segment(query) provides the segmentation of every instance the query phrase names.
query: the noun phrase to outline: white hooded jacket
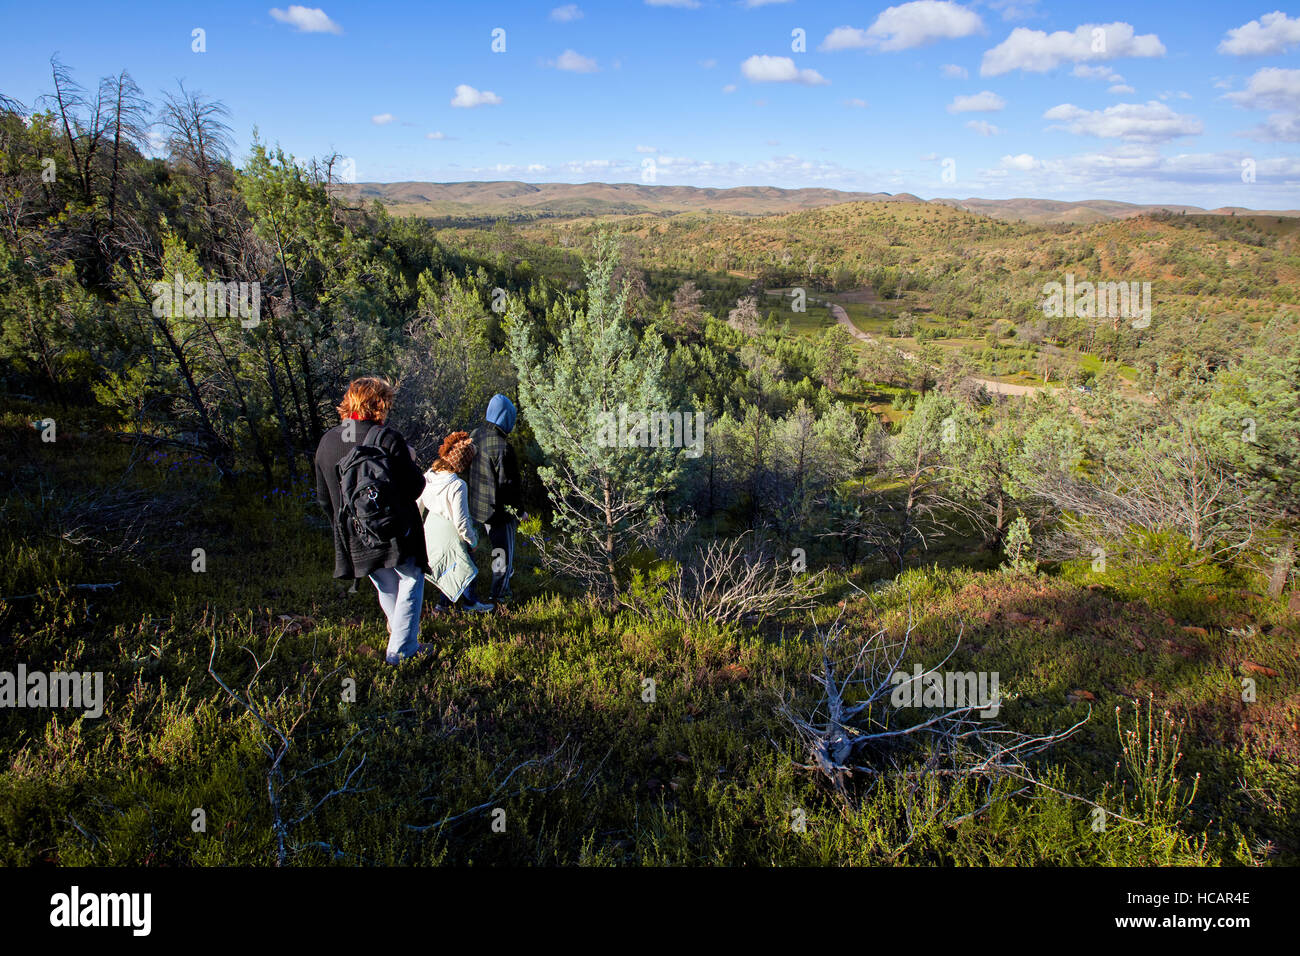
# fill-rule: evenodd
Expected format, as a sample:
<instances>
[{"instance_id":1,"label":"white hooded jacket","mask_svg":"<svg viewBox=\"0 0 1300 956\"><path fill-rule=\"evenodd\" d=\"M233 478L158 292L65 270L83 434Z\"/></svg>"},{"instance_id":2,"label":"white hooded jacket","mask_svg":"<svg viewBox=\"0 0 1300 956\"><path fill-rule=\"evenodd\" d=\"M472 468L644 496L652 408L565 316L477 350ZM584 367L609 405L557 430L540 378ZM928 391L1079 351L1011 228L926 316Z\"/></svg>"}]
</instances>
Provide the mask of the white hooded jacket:
<instances>
[{"instance_id":1,"label":"white hooded jacket","mask_svg":"<svg viewBox=\"0 0 1300 956\"><path fill-rule=\"evenodd\" d=\"M420 505L430 514L436 514L448 520L455 528L462 541L471 549L477 545L477 535L468 508L468 488L466 482L454 472L429 470L425 475L425 488L418 500Z\"/></svg>"}]
</instances>

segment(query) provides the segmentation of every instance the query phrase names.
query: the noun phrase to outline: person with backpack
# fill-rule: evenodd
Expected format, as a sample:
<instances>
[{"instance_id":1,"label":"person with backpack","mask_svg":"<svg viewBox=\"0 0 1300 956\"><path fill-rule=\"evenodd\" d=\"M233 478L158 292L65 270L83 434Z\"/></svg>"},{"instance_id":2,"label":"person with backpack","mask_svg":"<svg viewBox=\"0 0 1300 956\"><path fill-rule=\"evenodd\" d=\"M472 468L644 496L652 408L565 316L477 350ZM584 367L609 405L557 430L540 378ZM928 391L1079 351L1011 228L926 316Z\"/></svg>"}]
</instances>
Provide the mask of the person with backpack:
<instances>
[{"instance_id":1,"label":"person with backpack","mask_svg":"<svg viewBox=\"0 0 1300 956\"><path fill-rule=\"evenodd\" d=\"M459 601L464 610L475 612L491 611L492 607L477 600L474 585L477 569L472 557L472 549L477 545L477 535L468 508L468 487L461 476L477 455L467 431L450 433L441 443L437 459L424 476L425 487L418 504L425 510L424 533L431 571L426 577L439 591L437 609L446 609Z\"/></svg>"},{"instance_id":2,"label":"person with backpack","mask_svg":"<svg viewBox=\"0 0 1300 956\"><path fill-rule=\"evenodd\" d=\"M396 429L386 424L395 391L389 382L379 377L362 377L351 382L338 411L342 422L322 435L315 457L318 501L332 520L335 554L335 579L371 579L390 630L386 658L390 665L428 651L432 646L418 642L425 572L430 571L417 503L426 483L416 462L414 452Z\"/></svg>"},{"instance_id":3,"label":"person with backpack","mask_svg":"<svg viewBox=\"0 0 1300 956\"><path fill-rule=\"evenodd\" d=\"M477 451L469 475L470 510L474 520L484 525L491 549L492 578L490 600L497 605L509 596L509 584L512 573L519 502L519 471L516 455L508 440L517 418L516 407L507 396L498 393L488 403L484 423L472 432L470 437Z\"/></svg>"}]
</instances>

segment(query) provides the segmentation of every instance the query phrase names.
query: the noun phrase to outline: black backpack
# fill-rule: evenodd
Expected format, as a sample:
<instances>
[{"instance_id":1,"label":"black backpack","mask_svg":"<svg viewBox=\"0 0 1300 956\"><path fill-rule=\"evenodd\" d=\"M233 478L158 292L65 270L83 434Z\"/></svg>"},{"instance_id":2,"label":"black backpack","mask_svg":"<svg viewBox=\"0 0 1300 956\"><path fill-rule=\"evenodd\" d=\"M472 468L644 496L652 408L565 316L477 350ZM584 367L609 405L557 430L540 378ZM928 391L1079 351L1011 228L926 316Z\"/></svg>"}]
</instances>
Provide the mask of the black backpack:
<instances>
[{"instance_id":1,"label":"black backpack","mask_svg":"<svg viewBox=\"0 0 1300 956\"><path fill-rule=\"evenodd\" d=\"M395 507L398 501L393 482L389 454L377 445L380 435L385 429L378 425L371 428L362 442L350 451L337 465L340 493L339 521L347 523L355 537L367 548L377 548L397 537L403 527Z\"/></svg>"}]
</instances>

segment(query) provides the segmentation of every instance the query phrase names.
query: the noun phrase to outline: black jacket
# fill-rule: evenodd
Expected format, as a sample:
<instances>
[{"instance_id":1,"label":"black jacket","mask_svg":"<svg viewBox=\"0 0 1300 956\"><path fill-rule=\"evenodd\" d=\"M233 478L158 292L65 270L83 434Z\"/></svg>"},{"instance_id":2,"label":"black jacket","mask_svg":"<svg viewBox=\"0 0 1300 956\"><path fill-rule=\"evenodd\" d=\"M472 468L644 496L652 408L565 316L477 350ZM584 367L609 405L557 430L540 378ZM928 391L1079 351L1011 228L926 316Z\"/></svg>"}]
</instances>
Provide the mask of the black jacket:
<instances>
[{"instance_id":1,"label":"black jacket","mask_svg":"<svg viewBox=\"0 0 1300 956\"><path fill-rule=\"evenodd\" d=\"M506 432L493 423L485 422L470 434L476 451L468 477L471 516L478 522L491 523L515 519L519 503L519 471L515 453L508 440Z\"/></svg>"},{"instance_id":2,"label":"black jacket","mask_svg":"<svg viewBox=\"0 0 1300 956\"><path fill-rule=\"evenodd\" d=\"M327 514L333 527L336 578L362 578L376 570L395 567L412 557L425 572L429 571L425 540L416 501L424 488L424 475L411 457L409 447L400 433L388 426L377 443L390 457L390 470L402 499L402 529L394 540L372 549L355 540L347 523L338 523L340 503L340 479L336 466L351 450L364 441L372 428L381 426L372 421L356 420L354 441L345 441L343 437L344 423L332 428L323 435L315 455L315 465L318 501Z\"/></svg>"}]
</instances>

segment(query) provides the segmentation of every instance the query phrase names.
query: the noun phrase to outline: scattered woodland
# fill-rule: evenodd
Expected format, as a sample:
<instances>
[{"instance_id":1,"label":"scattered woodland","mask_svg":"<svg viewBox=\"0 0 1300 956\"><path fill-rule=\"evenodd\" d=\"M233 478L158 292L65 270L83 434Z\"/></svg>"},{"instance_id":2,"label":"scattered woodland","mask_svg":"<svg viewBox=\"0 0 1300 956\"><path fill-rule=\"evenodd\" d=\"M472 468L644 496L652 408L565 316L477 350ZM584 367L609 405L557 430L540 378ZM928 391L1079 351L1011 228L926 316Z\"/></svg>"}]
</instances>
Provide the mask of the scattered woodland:
<instances>
[{"instance_id":1,"label":"scattered woodland","mask_svg":"<svg viewBox=\"0 0 1300 956\"><path fill-rule=\"evenodd\" d=\"M30 105L0 96L0 548L0 668L104 673L105 714L15 708L0 719L0 860L9 865L632 864L747 865L1271 865L1297 862L1300 789L1300 218L1157 213L1079 226L1003 221L941 204L863 201L763 216L696 212L556 215L522 221L395 216L337 183L338 157L297 159L264 139L237 157L223 104L187 88L147 96L125 72L90 84L56 59L47 96ZM493 616L445 615L423 624L434 655L394 668L384 663L385 623L368 585L332 581L330 524L315 502L311 458L350 379L384 374L399 385L393 418L426 468L447 432L475 427L494 392L515 396L525 501L512 604ZM998 674L1002 704L993 720L967 707L892 707L890 674L913 669ZM704 415L700 447L607 447L590 438L597 414L622 407ZM1151 284L1150 325L1111 315L1046 315L1043 288L1066 279ZM261 293L251 319L156 303L177 275L186 283L254 283Z\"/></svg>"}]
</instances>

